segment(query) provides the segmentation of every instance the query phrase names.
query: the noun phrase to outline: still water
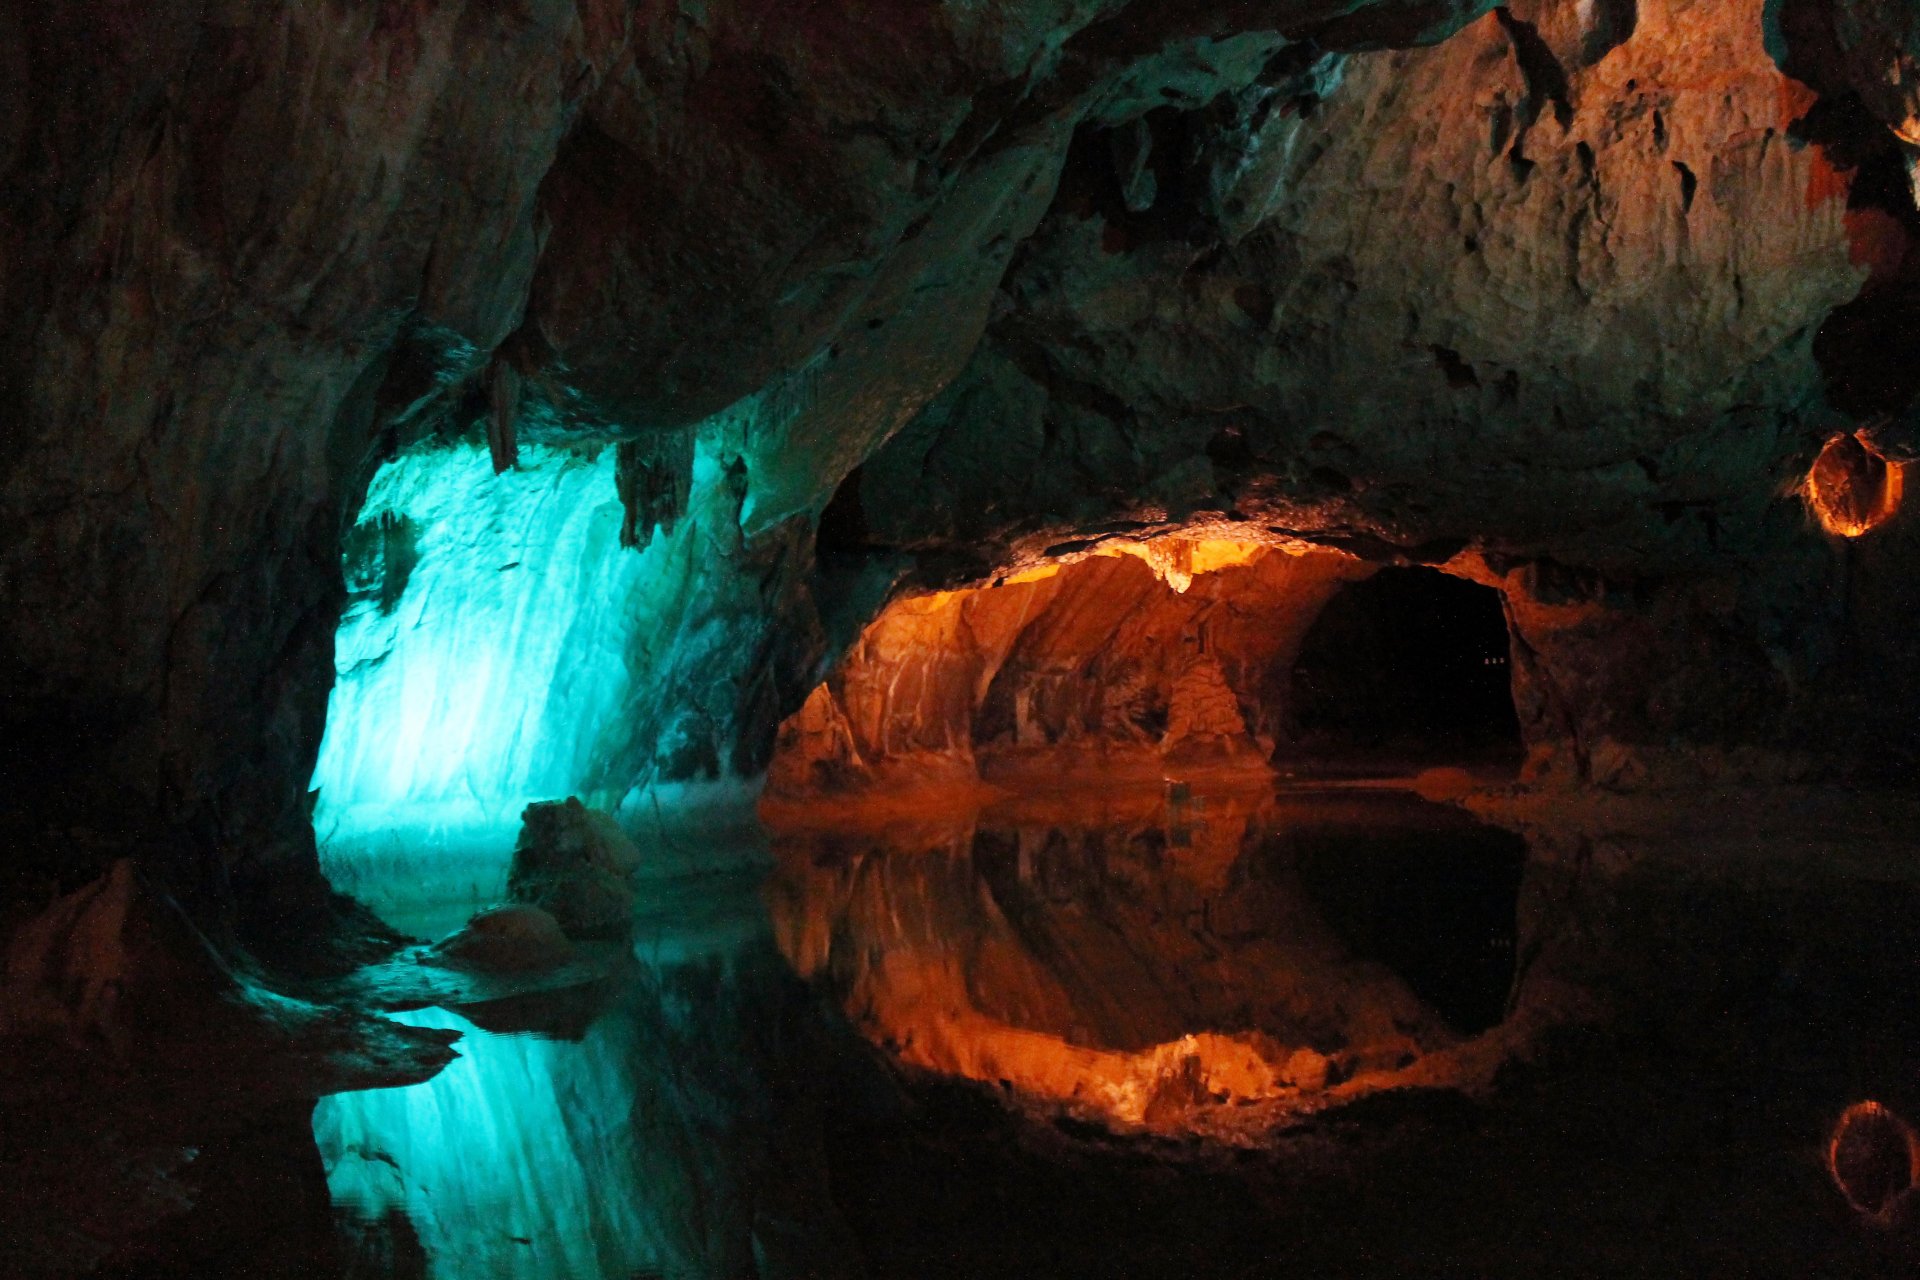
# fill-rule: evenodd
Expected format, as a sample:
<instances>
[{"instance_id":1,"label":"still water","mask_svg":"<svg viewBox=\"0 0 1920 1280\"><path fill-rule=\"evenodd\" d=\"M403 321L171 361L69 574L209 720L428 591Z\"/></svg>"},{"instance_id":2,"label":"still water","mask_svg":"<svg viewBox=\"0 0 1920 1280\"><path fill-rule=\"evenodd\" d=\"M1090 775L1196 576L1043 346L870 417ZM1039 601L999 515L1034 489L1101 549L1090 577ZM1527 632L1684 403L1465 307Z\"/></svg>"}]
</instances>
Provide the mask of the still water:
<instances>
[{"instance_id":1,"label":"still water","mask_svg":"<svg viewBox=\"0 0 1920 1280\"><path fill-rule=\"evenodd\" d=\"M1397 792L1331 791L1212 795L1146 793L1033 801L854 830L813 829L776 835L772 869L651 882L633 936L600 979L568 992L397 1016L461 1032L459 1060L426 1084L320 1098L310 1128L326 1190L326 1239L271 1246L232 1274L595 1280L599 1277L1904 1274L1899 1242L1860 1230L1824 1180L1821 1126L1855 1095L1916 1065L1899 1041L1894 980L1842 988L1913 934L1903 890L1856 885L1812 901L1791 886L1707 890L1684 877L1598 872L1588 855L1530 852L1520 837ZM456 920L475 903L413 902L396 886L383 903L396 918Z\"/></svg>"}]
</instances>

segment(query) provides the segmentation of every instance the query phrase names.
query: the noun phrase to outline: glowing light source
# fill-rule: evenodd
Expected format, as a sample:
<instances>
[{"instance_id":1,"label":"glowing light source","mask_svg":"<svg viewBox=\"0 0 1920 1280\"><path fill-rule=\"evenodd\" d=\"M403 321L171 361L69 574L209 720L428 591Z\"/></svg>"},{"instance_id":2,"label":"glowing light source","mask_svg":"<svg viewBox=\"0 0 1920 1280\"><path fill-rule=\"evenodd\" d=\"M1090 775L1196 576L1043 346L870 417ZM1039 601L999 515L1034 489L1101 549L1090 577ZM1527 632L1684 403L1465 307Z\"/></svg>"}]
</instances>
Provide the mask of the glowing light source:
<instances>
[{"instance_id":1,"label":"glowing light source","mask_svg":"<svg viewBox=\"0 0 1920 1280\"><path fill-rule=\"evenodd\" d=\"M371 488L348 552L347 579L353 592L336 636L336 680L313 784L319 792L316 825L330 873L370 860L412 881L429 867L395 863L427 833L494 852L490 871L462 870L474 883L447 886L447 890L484 895L502 870L518 811L527 802L576 792L605 757L604 730L628 696L636 638L646 622L645 596L660 557L622 548L612 449L590 454L523 445L520 467L496 476L484 446L460 445L411 452L382 467ZM401 847L373 849L395 829L412 833ZM454 874L449 859L428 859L434 875Z\"/></svg>"},{"instance_id":2,"label":"glowing light source","mask_svg":"<svg viewBox=\"0 0 1920 1280\"><path fill-rule=\"evenodd\" d=\"M358 892L408 881L426 897L485 899L500 890L519 812L527 802L573 796L641 822L656 814L650 799L752 801L722 778L704 798L693 785L664 787L653 775L661 735L651 726L693 671L718 688L754 659L758 619L729 600L724 585L752 528L775 519L807 485L804 451L781 428L810 405L811 365L693 426L686 510L670 530L640 529L640 547L625 546L614 449L521 443L516 465L498 475L482 442L426 443L381 467L346 544L350 600L336 636L336 680L313 782L323 865L340 886Z\"/></svg>"},{"instance_id":3,"label":"glowing light source","mask_svg":"<svg viewBox=\"0 0 1920 1280\"><path fill-rule=\"evenodd\" d=\"M1903 497L1904 471L1902 464L1886 459L1858 433L1836 435L1826 443L1805 480L1804 489L1809 506L1824 530L1840 537L1857 538L1888 521L1898 510Z\"/></svg>"},{"instance_id":4,"label":"glowing light source","mask_svg":"<svg viewBox=\"0 0 1920 1280\"><path fill-rule=\"evenodd\" d=\"M1848 1107L1835 1126L1828 1148L1828 1167L1837 1185L1854 1210L1878 1221L1890 1220L1896 1202L1920 1180L1920 1137L1902 1117L1876 1101L1866 1100Z\"/></svg>"}]
</instances>

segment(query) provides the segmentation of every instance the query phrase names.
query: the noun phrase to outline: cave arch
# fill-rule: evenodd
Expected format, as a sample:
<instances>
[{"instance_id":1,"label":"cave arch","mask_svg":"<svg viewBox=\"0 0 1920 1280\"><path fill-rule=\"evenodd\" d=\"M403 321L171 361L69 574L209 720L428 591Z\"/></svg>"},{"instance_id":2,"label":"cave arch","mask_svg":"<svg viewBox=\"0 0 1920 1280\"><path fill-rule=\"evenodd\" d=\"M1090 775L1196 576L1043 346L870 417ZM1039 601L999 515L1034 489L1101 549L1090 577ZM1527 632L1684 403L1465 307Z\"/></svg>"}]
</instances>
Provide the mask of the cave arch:
<instances>
[{"instance_id":1,"label":"cave arch","mask_svg":"<svg viewBox=\"0 0 1920 1280\"><path fill-rule=\"evenodd\" d=\"M1112 544L966 589L898 598L871 621L834 670L783 727L768 785L774 794L792 797L986 781L1019 785L1179 776L1219 768L1390 771L1404 764L1508 764L1519 758L1520 730L1510 690L1506 619L1499 591L1429 569L1380 568L1342 553L1188 537Z\"/></svg>"}]
</instances>

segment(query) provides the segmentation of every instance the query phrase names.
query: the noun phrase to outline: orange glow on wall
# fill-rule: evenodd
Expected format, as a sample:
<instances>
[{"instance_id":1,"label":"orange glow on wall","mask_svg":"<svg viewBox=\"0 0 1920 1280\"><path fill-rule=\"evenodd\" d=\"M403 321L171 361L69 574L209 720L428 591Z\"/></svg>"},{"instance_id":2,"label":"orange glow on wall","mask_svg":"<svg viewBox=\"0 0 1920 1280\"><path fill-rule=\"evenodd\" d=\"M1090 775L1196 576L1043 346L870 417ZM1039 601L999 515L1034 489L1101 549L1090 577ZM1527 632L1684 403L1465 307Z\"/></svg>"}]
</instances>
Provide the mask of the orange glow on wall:
<instances>
[{"instance_id":1,"label":"orange glow on wall","mask_svg":"<svg viewBox=\"0 0 1920 1280\"><path fill-rule=\"evenodd\" d=\"M1166 768L1268 772L1286 692L1272 689L1272 672L1287 673L1308 629L1343 582L1367 576L1373 567L1343 553L1215 536L1169 536L1143 541L1112 540L1064 557L1013 566L984 585L898 598L864 629L841 663L781 730L761 810L871 792L895 808L951 798L950 788L1003 782L1020 773L1055 786L1073 768L1093 779L1128 771L1157 780ZM941 796L912 798L925 788Z\"/></svg>"},{"instance_id":2,"label":"orange glow on wall","mask_svg":"<svg viewBox=\"0 0 1920 1280\"><path fill-rule=\"evenodd\" d=\"M1194 577L1250 565L1276 548L1268 544L1254 541L1224 538L1165 537L1143 541L1115 541L1104 544L1093 552L1096 557L1131 556L1145 563L1161 581L1182 594L1189 588ZM1287 548L1287 554L1300 554Z\"/></svg>"},{"instance_id":3,"label":"orange glow on wall","mask_svg":"<svg viewBox=\"0 0 1920 1280\"><path fill-rule=\"evenodd\" d=\"M1920 1180L1920 1137L1904 1119L1878 1102L1869 1100L1853 1104L1839 1117L1828 1146L1828 1167L1839 1189L1855 1210L1880 1222L1890 1220L1896 1202Z\"/></svg>"},{"instance_id":4,"label":"orange glow on wall","mask_svg":"<svg viewBox=\"0 0 1920 1280\"><path fill-rule=\"evenodd\" d=\"M1804 490L1809 507L1824 530L1840 537L1856 538L1887 522L1900 508L1904 486L1903 464L1889 461L1856 433L1836 435L1826 443L1805 480Z\"/></svg>"}]
</instances>

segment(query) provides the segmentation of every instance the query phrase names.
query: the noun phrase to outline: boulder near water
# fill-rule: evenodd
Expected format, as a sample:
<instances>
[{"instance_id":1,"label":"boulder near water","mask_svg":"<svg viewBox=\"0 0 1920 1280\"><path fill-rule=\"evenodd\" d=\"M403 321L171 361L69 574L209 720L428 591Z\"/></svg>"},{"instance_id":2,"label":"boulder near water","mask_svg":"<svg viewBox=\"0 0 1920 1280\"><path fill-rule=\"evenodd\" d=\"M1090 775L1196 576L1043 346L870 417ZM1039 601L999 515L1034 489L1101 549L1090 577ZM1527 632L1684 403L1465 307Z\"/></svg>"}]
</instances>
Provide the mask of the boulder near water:
<instances>
[{"instance_id":1,"label":"boulder near water","mask_svg":"<svg viewBox=\"0 0 1920 1280\"><path fill-rule=\"evenodd\" d=\"M525 809L509 875L509 896L517 903L529 904L548 912L569 938L588 938L618 935L626 930L634 903L631 878L640 866L641 853L609 814L587 808L577 797L532 804Z\"/></svg>"}]
</instances>

